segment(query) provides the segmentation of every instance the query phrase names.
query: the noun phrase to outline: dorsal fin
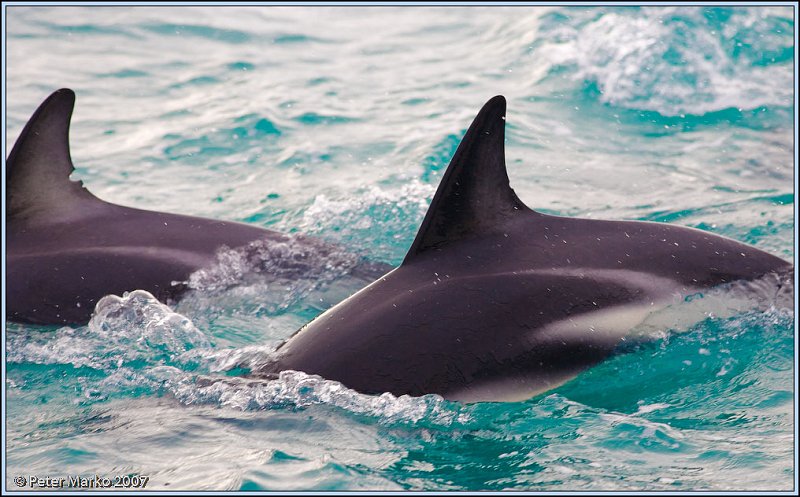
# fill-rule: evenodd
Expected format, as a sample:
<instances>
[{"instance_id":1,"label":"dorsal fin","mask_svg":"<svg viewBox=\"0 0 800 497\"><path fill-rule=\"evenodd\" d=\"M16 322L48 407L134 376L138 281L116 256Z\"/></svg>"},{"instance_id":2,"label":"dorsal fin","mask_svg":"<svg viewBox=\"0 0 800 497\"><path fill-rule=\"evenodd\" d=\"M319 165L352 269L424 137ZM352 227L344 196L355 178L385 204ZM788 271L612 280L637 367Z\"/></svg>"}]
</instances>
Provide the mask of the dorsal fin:
<instances>
[{"instance_id":1,"label":"dorsal fin","mask_svg":"<svg viewBox=\"0 0 800 497\"><path fill-rule=\"evenodd\" d=\"M419 254L429 249L442 246L450 242L490 230L511 217L529 210L518 198L510 186L505 164L504 141L506 100L501 96L496 96L487 102L475 118L456 151L445 173L414 241L404 261L405 264Z\"/></svg>"},{"instance_id":2,"label":"dorsal fin","mask_svg":"<svg viewBox=\"0 0 800 497\"><path fill-rule=\"evenodd\" d=\"M70 155L69 144L69 127L75 100L74 91L67 89L60 89L49 96L32 115L16 142L6 162L7 192L7 218L29 218L54 215L66 211L80 199L97 199L83 187L81 182L70 181L69 176L74 170Z\"/></svg>"}]
</instances>

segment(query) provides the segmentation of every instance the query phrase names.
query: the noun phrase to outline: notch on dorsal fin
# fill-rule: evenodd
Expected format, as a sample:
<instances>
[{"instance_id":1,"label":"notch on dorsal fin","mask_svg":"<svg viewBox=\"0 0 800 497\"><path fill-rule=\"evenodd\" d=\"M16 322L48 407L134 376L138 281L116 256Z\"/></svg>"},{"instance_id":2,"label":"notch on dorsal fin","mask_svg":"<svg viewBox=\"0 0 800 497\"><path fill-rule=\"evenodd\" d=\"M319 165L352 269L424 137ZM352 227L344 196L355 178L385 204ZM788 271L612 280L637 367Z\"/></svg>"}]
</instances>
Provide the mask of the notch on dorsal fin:
<instances>
[{"instance_id":1,"label":"notch on dorsal fin","mask_svg":"<svg viewBox=\"0 0 800 497\"><path fill-rule=\"evenodd\" d=\"M525 211L531 212L519 199L509 185L504 153L504 137L506 102L504 97L496 96L487 102L475 118L456 151L445 173L414 241L404 261L405 264L422 252L432 248L440 247L450 242L490 230L511 217Z\"/></svg>"},{"instance_id":2,"label":"notch on dorsal fin","mask_svg":"<svg viewBox=\"0 0 800 497\"><path fill-rule=\"evenodd\" d=\"M69 176L74 170L70 155L69 144L69 128L75 100L74 91L67 89L60 89L49 96L32 115L16 142L6 162L7 194L7 219L16 218L28 219L40 216L53 216L68 210L80 199L97 199L83 187L81 182L70 181Z\"/></svg>"}]
</instances>

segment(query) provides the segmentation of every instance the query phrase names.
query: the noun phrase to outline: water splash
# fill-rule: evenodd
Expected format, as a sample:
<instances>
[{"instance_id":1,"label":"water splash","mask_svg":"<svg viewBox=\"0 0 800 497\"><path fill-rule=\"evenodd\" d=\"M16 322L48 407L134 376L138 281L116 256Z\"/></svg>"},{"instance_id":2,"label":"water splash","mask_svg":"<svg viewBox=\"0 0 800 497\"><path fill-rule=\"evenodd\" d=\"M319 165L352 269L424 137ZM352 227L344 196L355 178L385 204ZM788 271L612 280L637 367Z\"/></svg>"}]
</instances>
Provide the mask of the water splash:
<instances>
[{"instance_id":1,"label":"water splash","mask_svg":"<svg viewBox=\"0 0 800 497\"><path fill-rule=\"evenodd\" d=\"M793 26L774 11L760 8L738 9L706 9L695 7L672 7L674 8L614 9L599 14L594 11L559 13L544 30L547 41L538 51L548 62L537 75L540 79L562 67L576 67L571 79L590 82L596 85L602 103L626 108L654 111L666 116L697 115L729 109L755 109L772 106L787 107L793 103L792 82Z\"/></svg>"},{"instance_id":2,"label":"water splash","mask_svg":"<svg viewBox=\"0 0 800 497\"><path fill-rule=\"evenodd\" d=\"M304 212L299 224L302 231L307 233L320 234L345 242L351 240L374 247L373 258L377 260L398 261L402 259L416 232L416 228L427 210L431 199L435 191L435 187L415 179L404 184L398 188L385 188L374 186L361 190L355 195L343 198L331 198L325 194L316 196L313 202Z\"/></svg>"},{"instance_id":3,"label":"water splash","mask_svg":"<svg viewBox=\"0 0 800 497\"><path fill-rule=\"evenodd\" d=\"M284 240L258 240L236 249L225 247L217 251L215 264L210 267L198 270L189 276L188 285L190 289L206 292L213 292L251 281L260 277L313 280L321 283L331 281L354 269L362 260L362 258L341 248L289 234Z\"/></svg>"},{"instance_id":4,"label":"water splash","mask_svg":"<svg viewBox=\"0 0 800 497\"><path fill-rule=\"evenodd\" d=\"M235 378L191 377L170 383L168 388L178 400L186 404L211 404L241 410L260 410L280 408L303 408L314 405L325 404L351 413L376 419L383 424L421 424L447 427L466 424L470 418L456 403L446 401L438 395L426 395L421 397L401 396L397 397L387 392L378 396L365 395L349 389L340 383L297 371L282 371L275 380Z\"/></svg>"},{"instance_id":5,"label":"water splash","mask_svg":"<svg viewBox=\"0 0 800 497\"><path fill-rule=\"evenodd\" d=\"M276 240L259 240L235 249L224 247L217 252L215 263L190 275L187 284L190 290L177 305L179 312L193 316L205 325L220 315L229 314L260 316L275 316L284 314L291 309L302 313L306 321L392 269L388 265L369 260L340 246L296 235L288 235Z\"/></svg>"},{"instance_id":6,"label":"water splash","mask_svg":"<svg viewBox=\"0 0 800 497\"><path fill-rule=\"evenodd\" d=\"M121 296L107 296L99 300L89 326L75 329L67 327L57 330L54 335L35 338L23 333L11 335L8 346L8 362L14 364L68 365L104 372L103 377L89 371L75 378L84 403L102 402L119 394L142 395L160 391L172 395L186 405L202 404L241 410L263 410L327 405L351 413L376 419L385 424L416 424L446 426L467 423L469 416L459 411L459 406L436 395L396 397L388 393L378 396L364 395L347 388L340 383L298 371L283 371L274 381L198 374L204 372L235 372L244 367L255 368L272 358L273 348L254 346L231 349L214 349L209 339L186 317L173 311L146 291L138 290Z\"/></svg>"},{"instance_id":7,"label":"water splash","mask_svg":"<svg viewBox=\"0 0 800 497\"><path fill-rule=\"evenodd\" d=\"M138 290L121 296L106 296L98 302L88 326L79 328L63 327L52 333L9 333L7 345L7 359L9 363L60 364L69 364L77 368L85 367L105 371L113 371L128 363L141 362L153 364L179 362L181 355L193 349L210 347L210 341L188 318L173 311L146 291Z\"/></svg>"},{"instance_id":8,"label":"water splash","mask_svg":"<svg viewBox=\"0 0 800 497\"><path fill-rule=\"evenodd\" d=\"M209 347L210 343L206 336L196 328L188 318L172 311L169 307L158 301L154 296L143 290L138 290L119 297L112 295L102 298L97 304L93 315L88 325L88 331L99 339L129 342L135 350L143 352L158 351L167 354L172 358L196 347Z\"/></svg>"}]
</instances>

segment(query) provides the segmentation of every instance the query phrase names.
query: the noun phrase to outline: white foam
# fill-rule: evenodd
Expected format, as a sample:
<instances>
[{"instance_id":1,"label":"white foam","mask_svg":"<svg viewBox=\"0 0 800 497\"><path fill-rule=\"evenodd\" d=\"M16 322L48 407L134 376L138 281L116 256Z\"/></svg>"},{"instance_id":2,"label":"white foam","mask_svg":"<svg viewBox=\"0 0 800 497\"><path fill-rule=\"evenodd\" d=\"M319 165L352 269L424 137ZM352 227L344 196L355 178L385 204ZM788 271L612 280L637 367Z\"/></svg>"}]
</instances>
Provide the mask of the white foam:
<instances>
[{"instance_id":1,"label":"white foam","mask_svg":"<svg viewBox=\"0 0 800 497\"><path fill-rule=\"evenodd\" d=\"M761 106L790 106L793 101L793 71L791 62L766 65L743 54L736 55L730 51L737 41L746 38L748 33L761 33L761 37L745 40L763 51L781 49L781 43L791 46L791 33L782 36L771 33L770 14L766 9L735 9L722 32L716 31L701 9L692 7L659 8L623 12L610 12L586 22L568 23L543 35L548 40L538 52L546 63L540 66L535 77L541 79L555 66L575 65L574 79L595 82L601 93L600 100L605 103L626 108L656 111L663 115L700 114L728 109L755 109Z\"/></svg>"},{"instance_id":2,"label":"white foam","mask_svg":"<svg viewBox=\"0 0 800 497\"><path fill-rule=\"evenodd\" d=\"M275 380L236 378L203 378L185 377L169 385L169 389L180 402L187 404L213 404L239 410L263 410L282 406L303 407L321 404L337 407L356 414L380 418L383 423L415 423L423 420L427 423L447 426L466 423L470 417L459 410L458 405L446 401L440 396L431 394L420 397L400 396L384 393L378 396L365 395L349 389L340 383L297 371L282 371Z\"/></svg>"},{"instance_id":3,"label":"white foam","mask_svg":"<svg viewBox=\"0 0 800 497\"><path fill-rule=\"evenodd\" d=\"M221 314L260 315L276 316L285 314L288 309L301 303L324 309L336 303L386 271L385 265L369 261L342 246L293 235L288 235L282 240L259 240L235 249L224 247L217 252L215 263L190 275L187 284L190 290L176 306L179 311L202 320Z\"/></svg>"},{"instance_id":4,"label":"white foam","mask_svg":"<svg viewBox=\"0 0 800 497\"><path fill-rule=\"evenodd\" d=\"M274 278L288 278L319 281L320 279L330 281L354 268L360 261L360 257L341 248L311 240L289 235L283 240L257 240L237 249L223 248L216 253L216 263L210 267L201 269L190 275L188 284L191 289L202 291L215 291L248 282L248 279L258 279L258 274Z\"/></svg>"},{"instance_id":5,"label":"white foam","mask_svg":"<svg viewBox=\"0 0 800 497\"><path fill-rule=\"evenodd\" d=\"M121 297L110 295L100 300L87 327L76 328L64 327L51 334L40 333L35 335L29 333L9 335L7 347L9 362L27 362L39 364L70 364L76 367L88 367L100 370L113 371L132 361L160 362L164 360L178 360L181 355L193 349L210 347L210 341L187 317L174 312L146 291L139 290L125 294Z\"/></svg>"},{"instance_id":6,"label":"white foam","mask_svg":"<svg viewBox=\"0 0 800 497\"><path fill-rule=\"evenodd\" d=\"M297 228L305 233L332 236L339 240L357 239L363 245L373 247L370 256L377 260L390 260L402 256L391 244L397 240L413 239L413 231L424 216L435 190L433 185L426 184L415 179L405 183L398 189L384 189L377 186L371 186L355 195L339 198L331 198L323 194L316 196L313 202L304 212ZM379 224L381 229L375 229ZM401 250L405 250L406 244Z\"/></svg>"}]
</instances>

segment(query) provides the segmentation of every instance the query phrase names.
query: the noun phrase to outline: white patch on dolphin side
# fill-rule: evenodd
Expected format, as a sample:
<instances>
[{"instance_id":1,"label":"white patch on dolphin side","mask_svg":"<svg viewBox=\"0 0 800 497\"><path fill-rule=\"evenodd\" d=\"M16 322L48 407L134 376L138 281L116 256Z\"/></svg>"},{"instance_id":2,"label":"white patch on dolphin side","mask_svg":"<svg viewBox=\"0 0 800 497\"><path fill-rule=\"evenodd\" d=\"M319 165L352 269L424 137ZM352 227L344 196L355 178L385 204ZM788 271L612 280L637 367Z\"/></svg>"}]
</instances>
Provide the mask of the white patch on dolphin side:
<instances>
[{"instance_id":1,"label":"white patch on dolphin side","mask_svg":"<svg viewBox=\"0 0 800 497\"><path fill-rule=\"evenodd\" d=\"M616 306L586 313L555 322L531 332L531 337L539 341L570 343L578 341L586 342L587 337L593 337L596 347L613 349L625 340L652 340L664 337L669 332L686 332L695 324L709 317L727 318L748 310L783 305L787 300L786 295L793 296L793 287L791 274L771 273L750 281L738 281L686 295L675 293L659 300ZM557 387L576 377L585 367L578 367L553 371L543 370L480 381L450 392L444 397L463 402L500 401L514 402L523 401ZM660 286L664 289L676 288L675 282L640 273L623 275L627 281L645 282L644 276L652 287ZM582 270L571 269L562 273L576 273ZM594 270L592 274L596 278L601 271Z\"/></svg>"},{"instance_id":2,"label":"white patch on dolphin side","mask_svg":"<svg viewBox=\"0 0 800 497\"><path fill-rule=\"evenodd\" d=\"M626 305L622 305L578 315L552 323L542 328L531 331L531 341L554 343L560 342L567 344L580 342L584 344L589 336L597 348L612 350L652 314L653 310L666 308L668 301L661 301L652 305L648 302ZM464 402L501 401L509 402L522 401L562 385L576 376L587 367L579 366L572 368L560 368L556 371L545 369L540 370L532 369L531 373L509 376L477 382L446 394L446 398Z\"/></svg>"}]
</instances>

